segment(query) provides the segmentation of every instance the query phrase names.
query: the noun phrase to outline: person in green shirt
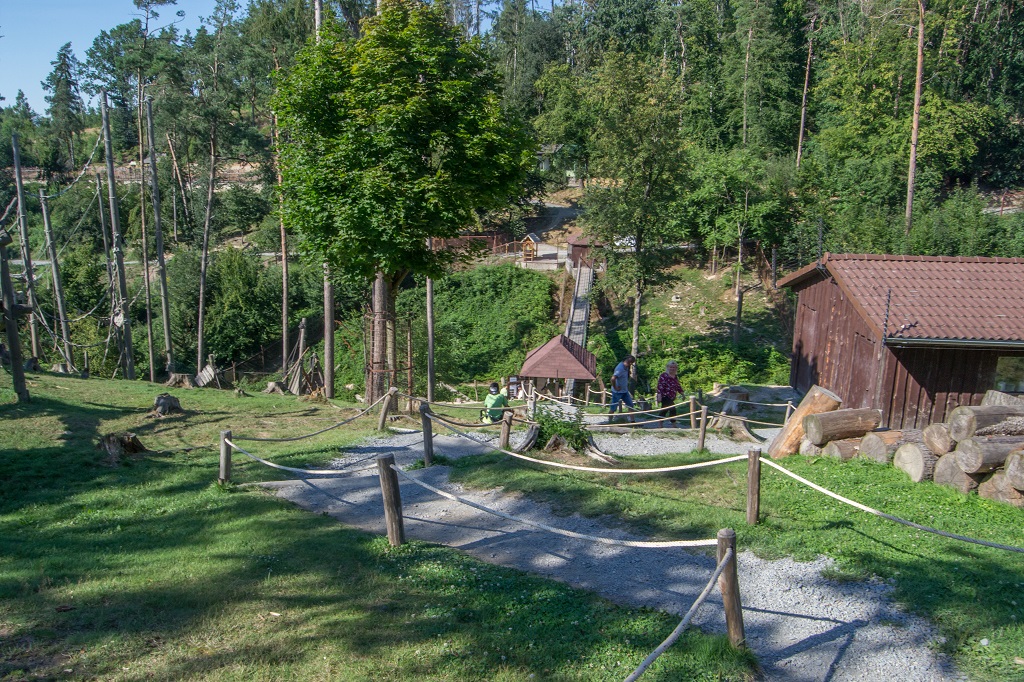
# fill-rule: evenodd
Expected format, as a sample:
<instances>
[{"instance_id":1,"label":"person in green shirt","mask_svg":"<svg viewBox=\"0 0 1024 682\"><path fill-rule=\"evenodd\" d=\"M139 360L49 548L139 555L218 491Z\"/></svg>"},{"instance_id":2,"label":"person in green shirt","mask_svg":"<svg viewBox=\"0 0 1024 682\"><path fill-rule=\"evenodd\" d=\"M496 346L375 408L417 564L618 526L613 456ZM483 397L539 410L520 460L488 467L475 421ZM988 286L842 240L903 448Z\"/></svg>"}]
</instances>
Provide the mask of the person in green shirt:
<instances>
[{"instance_id":1,"label":"person in green shirt","mask_svg":"<svg viewBox=\"0 0 1024 682\"><path fill-rule=\"evenodd\" d=\"M498 382L492 382L489 389L489 392L484 401L484 422L495 423L502 420L503 413L502 407L509 407L509 402L507 397L500 392L500 388Z\"/></svg>"}]
</instances>

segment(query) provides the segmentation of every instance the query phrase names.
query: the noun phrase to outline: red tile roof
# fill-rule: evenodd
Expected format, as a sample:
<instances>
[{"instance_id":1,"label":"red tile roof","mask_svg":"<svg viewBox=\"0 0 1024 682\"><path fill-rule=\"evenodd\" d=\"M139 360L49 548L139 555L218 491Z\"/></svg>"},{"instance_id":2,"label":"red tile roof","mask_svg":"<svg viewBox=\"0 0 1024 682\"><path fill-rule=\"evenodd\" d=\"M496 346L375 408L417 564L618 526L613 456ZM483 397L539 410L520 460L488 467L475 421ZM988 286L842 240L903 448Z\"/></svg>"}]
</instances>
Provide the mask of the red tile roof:
<instances>
[{"instance_id":1,"label":"red tile roof","mask_svg":"<svg viewBox=\"0 0 1024 682\"><path fill-rule=\"evenodd\" d=\"M587 381L596 380L596 357L579 344L563 335L558 335L545 344L531 351L526 358L520 374L525 377L542 378L573 379Z\"/></svg>"},{"instance_id":2,"label":"red tile roof","mask_svg":"<svg viewBox=\"0 0 1024 682\"><path fill-rule=\"evenodd\" d=\"M880 336L885 325L885 337L891 340L953 340L983 342L1024 342L1024 258L942 257L826 253L822 260L822 265L851 300L865 320ZM815 276L818 271L817 263L813 263L779 281L778 286L793 286Z\"/></svg>"}]
</instances>

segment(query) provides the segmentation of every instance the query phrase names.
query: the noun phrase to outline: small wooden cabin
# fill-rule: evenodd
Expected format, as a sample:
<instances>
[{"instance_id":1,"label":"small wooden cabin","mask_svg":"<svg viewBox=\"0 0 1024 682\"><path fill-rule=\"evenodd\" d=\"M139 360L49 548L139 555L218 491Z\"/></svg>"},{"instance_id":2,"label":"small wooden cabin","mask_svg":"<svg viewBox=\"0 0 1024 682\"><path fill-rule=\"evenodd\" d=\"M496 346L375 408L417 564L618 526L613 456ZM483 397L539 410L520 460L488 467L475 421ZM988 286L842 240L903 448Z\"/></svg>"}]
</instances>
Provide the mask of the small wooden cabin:
<instances>
[{"instance_id":1,"label":"small wooden cabin","mask_svg":"<svg viewBox=\"0 0 1024 682\"><path fill-rule=\"evenodd\" d=\"M955 406L979 404L987 389L1024 393L1024 259L835 254L825 254L820 263L813 263L784 278L777 285L791 288L797 295L790 384L803 393L816 383L840 395L844 407L874 407L883 410L883 425L893 428L922 428L930 423L944 421Z\"/></svg>"},{"instance_id":2,"label":"small wooden cabin","mask_svg":"<svg viewBox=\"0 0 1024 682\"><path fill-rule=\"evenodd\" d=\"M531 381L538 391L541 391L552 382L557 385L560 381L571 379L581 383L596 380L596 357L578 343L563 335L559 335L527 354L520 376Z\"/></svg>"}]
</instances>

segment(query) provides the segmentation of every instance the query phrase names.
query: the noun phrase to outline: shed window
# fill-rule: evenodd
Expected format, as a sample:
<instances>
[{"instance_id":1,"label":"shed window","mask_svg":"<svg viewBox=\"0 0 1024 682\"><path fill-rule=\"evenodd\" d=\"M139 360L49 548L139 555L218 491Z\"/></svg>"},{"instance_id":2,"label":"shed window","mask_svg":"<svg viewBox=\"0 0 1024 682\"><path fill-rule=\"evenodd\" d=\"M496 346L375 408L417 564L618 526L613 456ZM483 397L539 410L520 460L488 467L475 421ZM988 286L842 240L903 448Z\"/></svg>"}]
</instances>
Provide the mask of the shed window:
<instances>
[{"instance_id":1,"label":"shed window","mask_svg":"<svg viewBox=\"0 0 1024 682\"><path fill-rule=\"evenodd\" d=\"M1024 393L1024 356L1006 356L998 358L997 362L995 384L996 390L1007 392L1019 392Z\"/></svg>"}]
</instances>

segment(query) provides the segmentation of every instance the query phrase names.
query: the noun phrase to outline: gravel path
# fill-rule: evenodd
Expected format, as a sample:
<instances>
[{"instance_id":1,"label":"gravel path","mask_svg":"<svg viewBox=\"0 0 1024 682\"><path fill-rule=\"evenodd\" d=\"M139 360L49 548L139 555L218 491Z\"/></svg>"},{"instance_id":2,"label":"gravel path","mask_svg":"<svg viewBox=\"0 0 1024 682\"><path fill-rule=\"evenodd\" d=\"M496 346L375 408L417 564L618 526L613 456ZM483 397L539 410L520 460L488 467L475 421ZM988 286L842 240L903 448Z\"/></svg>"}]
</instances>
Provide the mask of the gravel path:
<instances>
[{"instance_id":1,"label":"gravel path","mask_svg":"<svg viewBox=\"0 0 1024 682\"><path fill-rule=\"evenodd\" d=\"M805 564L788 560L768 561L742 551L738 560L747 642L763 667L764 679L800 682L889 682L894 679L925 682L967 679L929 645L938 637L927 621L906 614L890 600L890 588L881 581L832 583L820 573L833 562L825 557ZM454 547L490 563L517 568L596 592L617 603L654 608L678 615L685 612L705 585L716 564L711 553L667 549L636 549L595 544L541 532L439 497L409 482L401 483L407 537ZM346 451L332 466L351 472L344 477L270 483L278 495L316 513L325 512L346 524L384 535L383 513L374 457L389 451L403 467L422 457L422 434L412 433L373 439ZM468 490L448 481L448 467L438 466L410 473L423 481L511 515L586 534L625 539L640 539L595 519L554 515L548 506L499 489L486 491ZM685 436L646 433L597 437L598 446L617 455L685 451L689 442ZM454 458L480 453L486 448L461 438L435 435L435 453ZM711 632L725 632L720 594L714 591L694 623ZM707 447L718 454L741 454L748 446L709 437Z\"/></svg>"}]
</instances>

